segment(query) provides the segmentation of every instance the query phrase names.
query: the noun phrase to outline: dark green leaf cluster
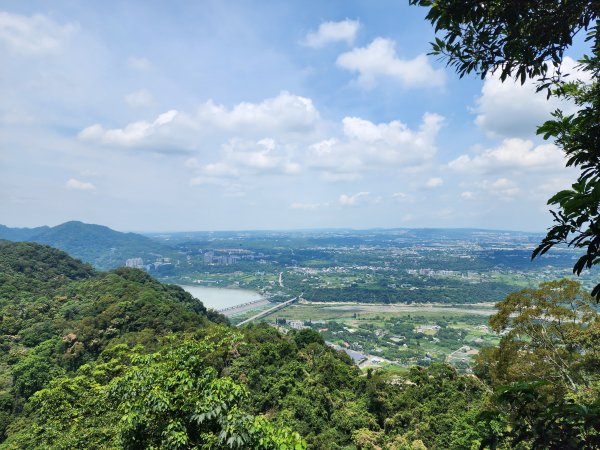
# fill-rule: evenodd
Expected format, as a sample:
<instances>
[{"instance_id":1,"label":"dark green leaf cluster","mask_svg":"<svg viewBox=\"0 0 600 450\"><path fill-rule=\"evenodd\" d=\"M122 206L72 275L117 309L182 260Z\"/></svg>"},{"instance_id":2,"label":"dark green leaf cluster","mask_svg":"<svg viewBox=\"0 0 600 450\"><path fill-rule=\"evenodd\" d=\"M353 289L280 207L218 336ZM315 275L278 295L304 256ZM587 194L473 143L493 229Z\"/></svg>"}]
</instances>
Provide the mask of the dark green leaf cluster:
<instances>
[{"instance_id":1,"label":"dark green leaf cluster","mask_svg":"<svg viewBox=\"0 0 600 450\"><path fill-rule=\"evenodd\" d=\"M429 8L427 18L443 36L432 43L433 54L440 55L462 76L474 72L484 76L491 72L499 71L501 80L513 77L524 83L527 78L544 80L543 87L548 87L550 82L560 78L560 67L566 49L572 45L574 35L593 26L600 14L596 0L565 1L561 0L492 0L488 1L466 0L435 1L427 0L410 0L409 3ZM550 64L555 72L548 78Z\"/></svg>"},{"instance_id":2,"label":"dark green leaf cluster","mask_svg":"<svg viewBox=\"0 0 600 450\"><path fill-rule=\"evenodd\" d=\"M600 28L596 26L591 30L590 38L593 42L592 56L586 56L581 63L581 69L591 74L593 82L587 84L576 82L567 83L556 89L556 95L572 100L580 109L576 114L565 115L559 110L553 112L554 120L548 121L538 129L538 133L543 135L545 139L553 138L565 152L568 166L578 167L581 171L577 180L570 189L561 191L548 200L548 204L557 207L557 211L553 213L555 225L550 228L547 235L536 249L533 255L543 254L555 245L563 243L573 247L586 249L586 253L579 258L573 269L574 273L580 274L584 268L590 268L600 261L600 86ZM594 288L591 294L600 299L600 284Z\"/></svg>"}]
</instances>

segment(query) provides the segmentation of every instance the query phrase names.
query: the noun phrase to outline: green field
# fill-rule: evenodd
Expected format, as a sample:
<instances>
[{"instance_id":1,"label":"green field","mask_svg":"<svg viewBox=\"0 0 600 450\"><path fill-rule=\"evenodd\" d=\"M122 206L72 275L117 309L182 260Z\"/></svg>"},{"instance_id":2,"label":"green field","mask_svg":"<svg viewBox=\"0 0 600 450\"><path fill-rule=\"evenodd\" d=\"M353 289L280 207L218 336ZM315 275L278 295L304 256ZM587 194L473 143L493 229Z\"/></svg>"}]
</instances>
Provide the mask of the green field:
<instances>
[{"instance_id":1,"label":"green field","mask_svg":"<svg viewBox=\"0 0 600 450\"><path fill-rule=\"evenodd\" d=\"M391 370L395 370L416 364L427 365L434 361L448 361L462 371L470 372L474 357L482 347L498 344L499 336L488 328L488 319L495 311L492 304L482 304L469 308L446 305L430 305L426 306L404 305L339 303L334 305L303 302L287 307L259 320L279 327L284 330L291 329L291 320L293 325L303 324L319 331L327 341L359 352L376 359L375 365L371 360L364 362L364 367L381 366ZM231 318L233 322L238 322L258 313L254 310Z\"/></svg>"}]
</instances>

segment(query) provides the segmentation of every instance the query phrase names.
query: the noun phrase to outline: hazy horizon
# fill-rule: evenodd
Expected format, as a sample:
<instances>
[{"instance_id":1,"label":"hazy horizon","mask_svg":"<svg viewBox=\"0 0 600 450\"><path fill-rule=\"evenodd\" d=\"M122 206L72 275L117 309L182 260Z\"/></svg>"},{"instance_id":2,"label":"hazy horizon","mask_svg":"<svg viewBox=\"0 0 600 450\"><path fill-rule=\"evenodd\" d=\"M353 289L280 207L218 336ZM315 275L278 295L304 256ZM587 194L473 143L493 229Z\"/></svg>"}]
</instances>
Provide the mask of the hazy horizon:
<instances>
[{"instance_id":1,"label":"hazy horizon","mask_svg":"<svg viewBox=\"0 0 600 450\"><path fill-rule=\"evenodd\" d=\"M545 232L544 230L505 229L493 228L465 227L436 227L432 226L414 227L371 227L367 228L347 227L333 227L287 228L225 229L189 229L185 230L153 229L142 230L138 229L119 229L103 223L90 223L75 219L53 224L42 224L34 226L9 226L9 228L36 228L46 226L53 227L70 222L79 222L90 225L96 225L105 226L119 232L143 234L143 235L160 234L211 233L232 233L255 232L310 232L359 231L374 231L411 230L468 230L479 231L502 232L524 233L533 234L541 234ZM6 224L0 223L0 225L8 226Z\"/></svg>"}]
</instances>

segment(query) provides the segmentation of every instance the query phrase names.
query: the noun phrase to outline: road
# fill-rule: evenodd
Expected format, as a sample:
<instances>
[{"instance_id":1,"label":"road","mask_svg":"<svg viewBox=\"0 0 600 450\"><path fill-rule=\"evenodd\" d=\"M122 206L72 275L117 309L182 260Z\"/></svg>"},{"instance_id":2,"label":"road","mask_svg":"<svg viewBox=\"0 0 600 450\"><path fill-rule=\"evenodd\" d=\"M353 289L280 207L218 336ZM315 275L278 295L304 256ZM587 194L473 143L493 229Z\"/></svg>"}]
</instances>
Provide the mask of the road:
<instances>
[{"instance_id":1,"label":"road","mask_svg":"<svg viewBox=\"0 0 600 450\"><path fill-rule=\"evenodd\" d=\"M261 299L239 305L234 306L218 310L218 312L226 316L229 316L241 313L250 310L259 308L268 305L270 303L267 299L261 298Z\"/></svg>"},{"instance_id":2,"label":"road","mask_svg":"<svg viewBox=\"0 0 600 450\"><path fill-rule=\"evenodd\" d=\"M296 297L284 302L277 305L265 311L263 311L237 324L236 327L240 327L252 321L269 315L276 311L280 310L297 301L302 295L301 293L300 296Z\"/></svg>"}]
</instances>

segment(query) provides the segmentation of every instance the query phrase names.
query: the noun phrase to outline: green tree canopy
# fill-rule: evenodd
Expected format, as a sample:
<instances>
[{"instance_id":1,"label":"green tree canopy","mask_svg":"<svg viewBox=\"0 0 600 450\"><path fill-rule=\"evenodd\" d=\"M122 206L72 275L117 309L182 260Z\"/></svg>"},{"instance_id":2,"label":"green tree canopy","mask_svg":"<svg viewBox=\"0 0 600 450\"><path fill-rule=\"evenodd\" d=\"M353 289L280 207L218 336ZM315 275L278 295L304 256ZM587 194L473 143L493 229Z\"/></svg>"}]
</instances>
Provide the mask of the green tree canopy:
<instances>
[{"instance_id":1,"label":"green tree canopy","mask_svg":"<svg viewBox=\"0 0 600 450\"><path fill-rule=\"evenodd\" d=\"M498 441L508 442L516 447L525 444L524 448L557 449L591 449L600 446L600 399L598 395L599 383L600 352L597 344L600 333L600 317L595 300L581 288L580 284L571 280L560 280L541 284L540 289L526 289L510 295L497 305L499 311L489 320L494 330L504 334L498 347L486 348L478 357L475 373L492 384L495 390L490 407L480 418L487 430L489 446Z\"/></svg>"}]
</instances>

